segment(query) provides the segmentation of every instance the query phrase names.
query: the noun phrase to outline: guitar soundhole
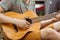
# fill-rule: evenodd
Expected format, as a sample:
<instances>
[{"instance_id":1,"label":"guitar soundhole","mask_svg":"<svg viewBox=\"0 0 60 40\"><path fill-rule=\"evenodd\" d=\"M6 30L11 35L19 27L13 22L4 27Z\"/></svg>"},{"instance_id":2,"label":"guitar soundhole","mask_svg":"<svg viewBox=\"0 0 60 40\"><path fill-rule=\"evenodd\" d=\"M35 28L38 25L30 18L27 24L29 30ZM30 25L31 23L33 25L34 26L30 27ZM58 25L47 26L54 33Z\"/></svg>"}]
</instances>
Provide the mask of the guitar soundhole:
<instances>
[{"instance_id":1,"label":"guitar soundhole","mask_svg":"<svg viewBox=\"0 0 60 40\"><path fill-rule=\"evenodd\" d=\"M32 24L32 20L28 18L25 18L27 22L28 21L31 25Z\"/></svg>"},{"instance_id":2,"label":"guitar soundhole","mask_svg":"<svg viewBox=\"0 0 60 40\"><path fill-rule=\"evenodd\" d=\"M16 32L18 32L17 26L13 24L13 26Z\"/></svg>"}]
</instances>

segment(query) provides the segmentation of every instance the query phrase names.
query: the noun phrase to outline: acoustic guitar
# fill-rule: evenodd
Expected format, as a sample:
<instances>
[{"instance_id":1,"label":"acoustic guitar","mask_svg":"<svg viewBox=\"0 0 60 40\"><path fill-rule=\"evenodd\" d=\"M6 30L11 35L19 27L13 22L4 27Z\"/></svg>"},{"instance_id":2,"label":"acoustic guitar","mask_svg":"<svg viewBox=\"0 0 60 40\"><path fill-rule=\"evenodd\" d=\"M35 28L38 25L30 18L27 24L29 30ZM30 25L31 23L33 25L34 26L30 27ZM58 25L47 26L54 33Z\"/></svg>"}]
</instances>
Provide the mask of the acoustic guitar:
<instances>
[{"instance_id":1,"label":"acoustic guitar","mask_svg":"<svg viewBox=\"0 0 60 40\"><path fill-rule=\"evenodd\" d=\"M32 11L28 11L22 14L14 12L6 12L5 15L9 17L20 19L24 19L30 23L31 23L30 28L25 30L23 29L21 29L17 26L13 24L11 24L5 23L7 24L2 24L2 29L5 35L10 39L20 39L26 35L26 33L27 33L31 31L38 31L40 28L40 23L38 23L42 20L50 19L51 18L55 16L57 14L48 14L44 16L39 16L39 17L36 15L37 14Z\"/></svg>"}]
</instances>

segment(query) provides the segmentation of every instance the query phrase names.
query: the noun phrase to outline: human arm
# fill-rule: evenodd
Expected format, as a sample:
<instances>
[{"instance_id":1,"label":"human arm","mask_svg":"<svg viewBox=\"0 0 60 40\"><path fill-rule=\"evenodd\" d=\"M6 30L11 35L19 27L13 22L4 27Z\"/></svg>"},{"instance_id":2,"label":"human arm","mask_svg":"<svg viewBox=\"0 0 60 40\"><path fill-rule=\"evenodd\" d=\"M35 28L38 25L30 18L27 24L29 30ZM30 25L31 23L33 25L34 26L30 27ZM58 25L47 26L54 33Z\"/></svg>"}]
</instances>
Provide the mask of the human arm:
<instances>
[{"instance_id":1,"label":"human arm","mask_svg":"<svg viewBox=\"0 0 60 40\"><path fill-rule=\"evenodd\" d=\"M8 17L0 13L0 17L1 15L0 19L0 23L11 23L16 25L19 26L19 27L25 29L23 28L28 28L29 27L29 23L28 22L24 20L20 20L15 18Z\"/></svg>"},{"instance_id":2,"label":"human arm","mask_svg":"<svg viewBox=\"0 0 60 40\"><path fill-rule=\"evenodd\" d=\"M15 18L8 17L3 14L2 13L9 10L11 8L13 4L12 4L14 0L2 0L0 3L0 23L12 23L18 26L23 29L24 29L28 28L29 24L28 22L24 20L20 20Z\"/></svg>"},{"instance_id":3,"label":"human arm","mask_svg":"<svg viewBox=\"0 0 60 40\"><path fill-rule=\"evenodd\" d=\"M58 21L58 19L54 18L46 20L40 22L41 26L41 28L43 28L50 24L51 24Z\"/></svg>"},{"instance_id":4,"label":"human arm","mask_svg":"<svg viewBox=\"0 0 60 40\"><path fill-rule=\"evenodd\" d=\"M46 20L40 22L41 24L41 28L43 28L50 24L51 24L60 20L60 12L59 14L60 11L56 12L53 12L58 14L53 18Z\"/></svg>"}]
</instances>

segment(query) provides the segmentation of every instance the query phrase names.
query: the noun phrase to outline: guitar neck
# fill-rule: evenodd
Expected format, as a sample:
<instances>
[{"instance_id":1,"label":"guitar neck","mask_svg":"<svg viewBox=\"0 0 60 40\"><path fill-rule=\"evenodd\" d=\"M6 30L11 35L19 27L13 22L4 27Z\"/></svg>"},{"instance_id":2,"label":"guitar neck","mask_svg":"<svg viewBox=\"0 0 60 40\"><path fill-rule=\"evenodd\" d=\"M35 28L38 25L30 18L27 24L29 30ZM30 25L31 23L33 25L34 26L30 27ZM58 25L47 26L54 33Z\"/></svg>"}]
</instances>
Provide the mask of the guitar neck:
<instances>
[{"instance_id":1,"label":"guitar neck","mask_svg":"<svg viewBox=\"0 0 60 40\"><path fill-rule=\"evenodd\" d=\"M57 13L51 13L53 14L48 14L43 16L39 16L35 18L30 19L32 20L32 23L38 22L44 20L50 19L54 17L55 17L55 15L59 14Z\"/></svg>"}]
</instances>

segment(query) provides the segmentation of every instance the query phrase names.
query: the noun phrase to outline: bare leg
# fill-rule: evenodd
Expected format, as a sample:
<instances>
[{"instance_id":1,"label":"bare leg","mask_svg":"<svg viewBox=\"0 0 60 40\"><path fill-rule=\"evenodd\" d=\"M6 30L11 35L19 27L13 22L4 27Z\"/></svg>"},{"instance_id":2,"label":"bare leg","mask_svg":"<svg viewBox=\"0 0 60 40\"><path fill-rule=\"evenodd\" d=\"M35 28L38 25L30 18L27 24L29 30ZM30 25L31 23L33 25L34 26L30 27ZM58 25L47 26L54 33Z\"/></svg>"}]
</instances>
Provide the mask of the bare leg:
<instances>
[{"instance_id":1,"label":"bare leg","mask_svg":"<svg viewBox=\"0 0 60 40\"><path fill-rule=\"evenodd\" d=\"M58 31L60 31L60 21L57 22L52 25L54 25L54 29Z\"/></svg>"},{"instance_id":2,"label":"bare leg","mask_svg":"<svg viewBox=\"0 0 60 40\"><path fill-rule=\"evenodd\" d=\"M56 22L45 27L52 28L57 31L60 31L60 21Z\"/></svg>"},{"instance_id":3,"label":"bare leg","mask_svg":"<svg viewBox=\"0 0 60 40\"><path fill-rule=\"evenodd\" d=\"M56 31L50 28L45 28L41 30L41 38L43 39L47 39L56 40L60 40L60 34Z\"/></svg>"}]
</instances>

